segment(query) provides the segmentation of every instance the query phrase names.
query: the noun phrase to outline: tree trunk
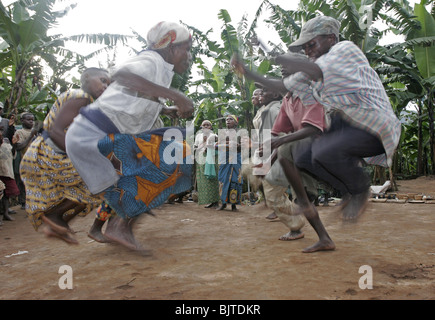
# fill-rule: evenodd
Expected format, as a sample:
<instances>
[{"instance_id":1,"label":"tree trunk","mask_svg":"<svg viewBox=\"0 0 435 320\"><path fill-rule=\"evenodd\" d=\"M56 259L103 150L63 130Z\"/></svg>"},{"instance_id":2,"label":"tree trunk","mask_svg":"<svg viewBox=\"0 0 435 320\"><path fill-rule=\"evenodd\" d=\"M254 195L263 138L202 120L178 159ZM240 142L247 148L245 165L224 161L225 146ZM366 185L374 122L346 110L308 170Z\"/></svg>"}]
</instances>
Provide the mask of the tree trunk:
<instances>
[{"instance_id":1,"label":"tree trunk","mask_svg":"<svg viewBox=\"0 0 435 320\"><path fill-rule=\"evenodd\" d=\"M417 166L417 174L419 175L423 175L423 143L422 114L422 104L420 101L418 104L418 145Z\"/></svg>"},{"instance_id":2,"label":"tree trunk","mask_svg":"<svg viewBox=\"0 0 435 320\"><path fill-rule=\"evenodd\" d=\"M430 146L431 164L431 170L430 174L435 174L435 164L434 137L434 125L433 104L433 92L430 87L429 91L428 100L428 107L429 127Z\"/></svg>"}]
</instances>

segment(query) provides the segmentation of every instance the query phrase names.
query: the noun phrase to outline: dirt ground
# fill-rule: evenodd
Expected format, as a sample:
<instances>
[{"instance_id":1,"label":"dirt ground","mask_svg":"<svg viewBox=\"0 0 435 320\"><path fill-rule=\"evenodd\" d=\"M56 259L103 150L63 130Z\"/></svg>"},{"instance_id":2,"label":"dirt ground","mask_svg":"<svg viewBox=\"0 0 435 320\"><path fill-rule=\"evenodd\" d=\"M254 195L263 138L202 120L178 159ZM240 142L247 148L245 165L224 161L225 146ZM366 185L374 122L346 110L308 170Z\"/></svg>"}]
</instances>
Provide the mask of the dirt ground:
<instances>
[{"instance_id":1,"label":"dirt ground","mask_svg":"<svg viewBox=\"0 0 435 320\"><path fill-rule=\"evenodd\" d=\"M87 232L94 219L93 215L76 219L71 223L81 244L72 246L57 240L45 238L42 232L35 232L25 216L25 212L16 207L15 221L6 221L0 229L0 300L45 300L49 299L74 300L102 299L107 300L295 300L435 300L435 204L423 203L370 203L366 212L357 224L342 224L333 205L317 207L322 219L337 247L336 251L305 254L300 251L318 240L308 223L304 228L305 238L291 242L278 241L278 237L288 232L282 223L266 221L265 217L270 212L262 203L251 206L240 206L239 212L224 211L219 212L186 202L182 204L166 204L155 212L157 217L145 216L139 220L135 230L136 237L152 254L143 255L113 244L100 244L87 237ZM435 197L435 177L422 177L416 180L398 181L399 192L414 192ZM58 271L63 264L71 267L73 289L59 288L59 279L64 275ZM361 266L370 266L372 273L366 269L360 272ZM372 289L359 286L368 284L372 279Z\"/></svg>"}]
</instances>

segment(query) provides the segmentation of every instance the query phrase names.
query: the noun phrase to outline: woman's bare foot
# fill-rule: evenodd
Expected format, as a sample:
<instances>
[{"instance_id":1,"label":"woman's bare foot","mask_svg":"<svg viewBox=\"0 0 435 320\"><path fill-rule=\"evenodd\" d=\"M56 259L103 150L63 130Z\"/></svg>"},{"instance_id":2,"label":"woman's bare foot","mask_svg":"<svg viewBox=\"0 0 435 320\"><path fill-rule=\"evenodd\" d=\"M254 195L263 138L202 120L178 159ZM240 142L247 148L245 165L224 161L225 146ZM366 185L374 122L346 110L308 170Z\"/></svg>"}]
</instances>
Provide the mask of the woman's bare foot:
<instances>
[{"instance_id":1,"label":"woman's bare foot","mask_svg":"<svg viewBox=\"0 0 435 320\"><path fill-rule=\"evenodd\" d=\"M138 251L142 251L143 249L142 247L135 239L132 231L133 219L124 219L117 217L112 217L109 221L106 229L104 235L105 237L114 242L122 245L132 250Z\"/></svg>"},{"instance_id":2,"label":"woman's bare foot","mask_svg":"<svg viewBox=\"0 0 435 320\"><path fill-rule=\"evenodd\" d=\"M68 232L63 234L58 232L52 228L50 227L52 226L48 225L44 227L43 231L46 236L46 237L50 238L51 237L55 237L60 239L66 242L66 243L71 244L78 245L79 243L73 236L72 234Z\"/></svg>"},{"instance_id":3,"label":"woman's bare foot","mask_svg":"<svg viewBox=\"0 0 435 320\"><path fill-rule=\"evenodd\" d=\"M71 231L70 230L68 223L62 219L62 218L55 214L52 214L48 215L43 215L41 219L42 219L44 223L48 225L53 231L59 234L66 234Z\"/></svg>"},{"instance_id":4,"label":"woman's bare foot","mask_svg":"<svg viewBox=\"0 0 435 320\"><path fill-rule=\"evenodd\" d=\"M88 233L88 237L100 243L108 243L112 242L102 233L102 228L106 221L95 219L95 220Z\"/></svg>"},{"instance_id":5,"label":"woman's bare foot","mask_svg":"<svg viewBox=\"0 0 435 320\"><path fill-rule=\"evenodd\" d=\"M103 243L108 243L112 242L100 231L102 230L93 230L91 229L88 233L88 237L96 241L96 242Z\"/></svg>"},{"instance_id":6,"label":"woman's bare foot","mask_svg":"<svg viewBox=\"0 0 435 320\"><path fill-rule=\"evenodd\" d=\"M220 211L221 211L225 209L226 208L226 204L223 204L215 210Z\"/></svg>"}]
</instances>

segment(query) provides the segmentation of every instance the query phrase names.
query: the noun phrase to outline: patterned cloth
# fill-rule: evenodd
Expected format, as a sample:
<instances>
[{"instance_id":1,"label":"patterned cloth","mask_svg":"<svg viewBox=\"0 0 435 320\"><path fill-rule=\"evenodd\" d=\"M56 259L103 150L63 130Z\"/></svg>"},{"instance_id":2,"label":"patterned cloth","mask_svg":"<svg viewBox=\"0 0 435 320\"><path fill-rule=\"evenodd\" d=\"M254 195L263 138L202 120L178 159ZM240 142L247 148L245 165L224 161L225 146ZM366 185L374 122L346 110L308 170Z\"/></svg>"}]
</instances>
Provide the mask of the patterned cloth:
<instances>
[{"instance_id":1,"label":"patterned cloth","mask_svg":"<svg viewBox=\"0 0 435 320\"><path fill-rule=\"evenodd\" d=\"M198 204L201 205L214 203L219 201L219 185L217 177L218 169L216 156L216 152L214 146L217 136L210 131L203 130L196 135L194 144L196 169L196 178L198 194ZM204 120L202 124L207 123L211 124L209 120Z\"/></svg>"},{"instance_id":2,"label":"patterned cloth","mask_svg":"<svg viewBox=\"0 0 435 320\"><path fill-rule=\"evenodd\" d=\"M96 211L96 219L102 221L108 221L112 216L116 215L116 214L110 206L104 201L103 202L98 208Z\"/></svg>"},{"instance_id":3,"label":"patterned cloth","mask_svg":"<svg viewBox=\"0 0 435 320\"><path fill-rule=\"evenodd\" d=\"M168 128L163 128L136 135L122 134L110 134L105 138L99 141L98 146L101 153L110 160L120 177L117 183L104 191L105 200L120 218L132 218L137 216L161 205L173 194L181 193L191 188L192 162L190 149L187 143L174 140L163 140L163 134ZM182 159L176 157L180 154Z\"/></svg>"},{"instance_id":4,"label":"patterned cloth","mask_svg":"<svg viewBox=\"0 0 435 320\"><path fill-rule=\"evenodd\" d=\"M326 112L340 111L344 119L356 127L369 132L379 138L385 150L385 154L365 159L368 163L378 165L391 166L394 153L399 141L401 132L401 125L393 110L380 78L371 67L363 52L353 43L349 41L343 41L334 45L329 52L316 60L316 64L320 67L323 73L323 81L311 83L311 87L307 85L308 79L304 73L299 73L287 78L284 82L288 90L297 92L304 104L305 92L307 97L314 95L317 101L324 106Z\"/></svg>"},{"instance_id":5,"label":"patterned cloth","mask_svg":"<svg viewBox=\"0 0 435 320\"><path fill-rule=\"evenodd\" d=\"M92 196L70 161L67 155L46 142L42 136L38 136L30 145L21 162L20 169L21 177L26 189L26 210L31 223L36 231L42 223L41 217L49 209L57 205L65 199L68 199L81 204L86 204L86 207L80 215L86 215L102 202L99 198ZM76 90L63 93L54 104L44 122L43 127L46 132L50 129L59 112L66 102L72 99L86 98L91 102L93 97L81 90Z\"/></svg>"},{"instance_id":6,"label":"patterned cloth","mask_svg":"<svg viewBox=\"0 0 435 320\"><path fill-rule=\"evenodd\" d=\"M234 162L232 158L232 152L228 151L224 152L219 151L219 171L218 175L219 185L219 189L220 197L222 204L230 203L231 204L240 204L241 197L242 191L243 181L241 161L241 153L239 152L236 154L237 162Z\"/></svg>"},{"instance_id":7,"label":"patterned cloth","mask_svg":"<svg viewBox=\"0 0 435 320\"><path fill-rule=\"evenodd\" d=\"M198 196L198 204L201 205L214 203L219 201L219 185L217 177L217 173L215 176L205 176L205 170L206 164L196 163L196 173ZM214 164L215 168L216 174L218 171L216 164Z\"/></svg>"}]
</instances>

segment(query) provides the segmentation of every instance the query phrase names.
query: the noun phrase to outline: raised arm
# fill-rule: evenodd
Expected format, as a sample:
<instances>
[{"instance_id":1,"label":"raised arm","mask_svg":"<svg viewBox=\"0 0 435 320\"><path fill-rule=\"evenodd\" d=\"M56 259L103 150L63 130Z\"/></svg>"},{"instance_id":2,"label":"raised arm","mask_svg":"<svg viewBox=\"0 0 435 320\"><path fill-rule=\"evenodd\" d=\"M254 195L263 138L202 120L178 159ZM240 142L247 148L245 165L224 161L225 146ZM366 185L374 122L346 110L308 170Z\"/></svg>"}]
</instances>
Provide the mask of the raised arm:
<instances>
[{"instance_id":1,"label":"raised arm","mask_svg":"<svg viewBox=\"0 0 435 320\"><path fill-rule=\"evenodd\" d=\"M231 60L231 64L234 68L237 73L241 74L254 81L260 83L272 91L280 93L284 93L288 92L282 80L283 79L265 77L248 69L238 55L234 55Z\"/></svg>"},{"instance_id":2,"label":"raised arm","mask_svg":"<svg viewBox=\"0 0 435 320\"><path fill-rule=\"evenodd\" d=\"M286 54L275 57L275 61L282 66L284 72L289 75L294 74L298 72L302 72L308 75L310 80L317 81L323 80L323 73L319 66L315 63L308 59L303 58L293 55Z\"/></svg>"},{"instance_id":3,"label":"raised arm","mask_svg":"<svg viewBox=\"0 0 435 320\"><path fill-rule=\"evenodd\" d=\"M193 102L183 94L177 90L172 89L161 86L150 81L138 75L131 72L124 68L121 68L113 75L112 80L115 81L124 86L148 96L155 98L162 98L167 99L173 102L176 107L178 108L180 117L187 118L193 114L194 110L193 106Z\"/></svg>"}]
</instances>

